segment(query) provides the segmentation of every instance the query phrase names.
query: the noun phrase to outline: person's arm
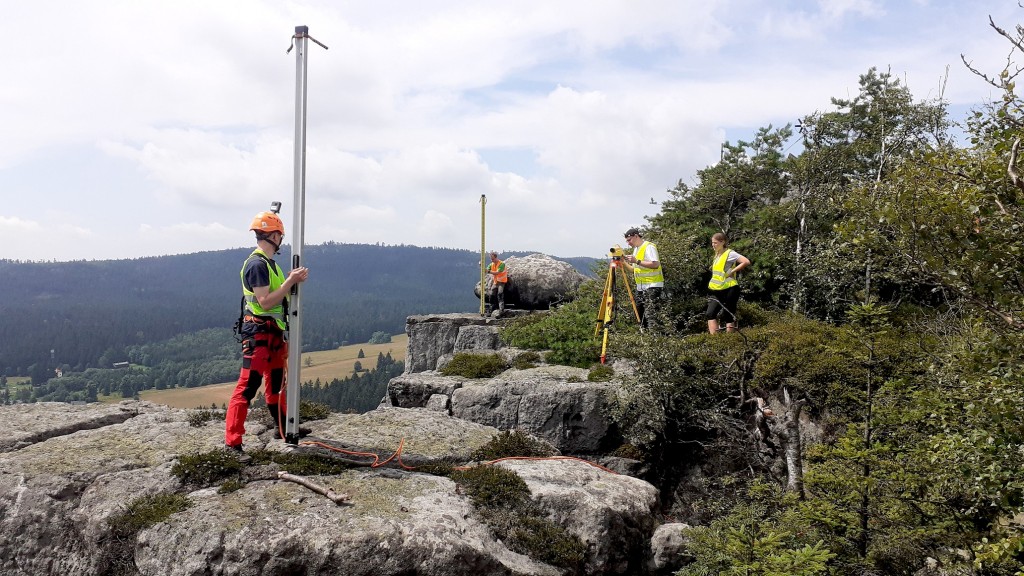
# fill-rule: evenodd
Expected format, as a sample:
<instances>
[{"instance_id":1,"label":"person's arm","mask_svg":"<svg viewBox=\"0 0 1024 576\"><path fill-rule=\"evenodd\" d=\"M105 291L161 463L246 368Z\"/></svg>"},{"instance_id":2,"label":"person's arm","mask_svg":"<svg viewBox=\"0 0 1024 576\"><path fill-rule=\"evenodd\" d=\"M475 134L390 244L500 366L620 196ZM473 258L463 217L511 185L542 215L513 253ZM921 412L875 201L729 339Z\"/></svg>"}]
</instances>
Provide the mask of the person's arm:
<instances>
[{"instance_id":1,"label":"person's arm","mask_svg":"<svg viewBox=\"0 0 1024 576\"><path fill-rule=\"evenodd\" d=\"M256 287L253 287L253 293L258 302L263 309L268 310L280 304L289 293L293 285L303 282L308 278L308 269L304 267L300 267L292 270L289 274L284 283L277 289L272 292L269 289L269 285Z\"/></svg>"},{"instance_id":2,"label":"person's arm","mask_svg":"<svg viewBox=\"0 0 1024 576\"><path fill-rule=\"evenodd\" d=\"M735 276L740 271L750 265L750 260L744 256L738 253L734 252L733 253L736 257L736 263L726 276Z\"/></svg>"}]
</instances>

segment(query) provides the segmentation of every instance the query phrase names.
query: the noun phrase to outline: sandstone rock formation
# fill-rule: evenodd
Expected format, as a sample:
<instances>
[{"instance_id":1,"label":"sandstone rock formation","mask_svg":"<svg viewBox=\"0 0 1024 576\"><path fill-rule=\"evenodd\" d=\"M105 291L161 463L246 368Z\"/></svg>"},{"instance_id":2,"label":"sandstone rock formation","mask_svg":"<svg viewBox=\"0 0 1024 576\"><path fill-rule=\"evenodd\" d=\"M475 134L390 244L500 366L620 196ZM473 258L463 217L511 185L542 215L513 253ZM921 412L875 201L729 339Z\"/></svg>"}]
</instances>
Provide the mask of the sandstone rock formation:
<instances>
[{"instance_id":1,"label":"sandstone rock formation","mask_svg":"<svg viewBox=\"0 0 1024 576\"><path fill-rule=\"evenodd\" d=\"M481 349L495 349L501 345L498 339L498 321L470 313L463 314L442 314L411 316L407 318L406 331L409 337L404 372L408 374L437 369L439 360L454 353L458 342L460 350Z\"/></svg>"},{"instance_id":2,"label":"sandstone rock formation","mask_svg":"<svg viewBox=\"0 0 1024 576\"><path fill-rule=\"evenodd\" d=\"M523 430L544 439L564 453L593 454L612 450L621 442L614 424L607 415L608 400L618 384L607 382L587 382L588 370L564 366L544 365L524 370L509 370L493 378L477 380L456 376L445 376L438 371L458 352L495 353L503 356L508 364L523 351L504 347L497 334L504 321L480 317L474 314L445 314L408 317L406 330L409 335L405 373L390 382L385 403L392 406L410 408L430 407L460 418L504 430Z\"/></svg>"},{"instance_id":3,"label":"sandstone rock formation","mask_svg":"<svg viewBox=\"0 0 1024 576\"><path fill-rule=\"evenodd\" d=\"M116 405L71 406L54 403L0 406L0 419L17 423L15 438L0 447L0 574L12 576L45 575L77 576L110 573L115 554L124 553L142 575L309 574L396 575L400 574L555 575L562 571L511 550L495 537L465 496L449 478L398 468L354 468L335 475L315 477L320 484L351 495L352 505L341 507L297 484L257 476L236 491L221 494L213 487L190 492L170 470L180 455L216 450L222 444L223 422L215 419L196 426L188 411L128 400ZM656 489L645 482L574 461L543 460L499 463L522 477L551 518L589 545L586 574L621 574L637 570L635 551L647 548L657 501ZM316 449L307 442L316 437L357 449L389 454L404 440L402 459L408 467L446 458L465 459L492 437L496 429L429 410L382 407L363 415L333 414L328 419L304 423L314 430L297 451ZM165 492L186 493L192 506L138 533L129 542L117 542L108 522L135 498ZM250 420L246 448L286 449L260 424Z\"/></svg>"},{"instance_id":4,"label":"sandstone rock formation","mask_svg":"<svg viewBox=\"0 0 1024 576\"><path fill-rule=\"evenodd\" d=\"M565 301L587 278L579 272L572 265L543 254L532 254L524 257L513 256L504 260L510 281L505 293L506 306L527 310L547 310L554 304ZM474 294L479 297L480 284L476 283Z\"/></svg>"}]
</instances>

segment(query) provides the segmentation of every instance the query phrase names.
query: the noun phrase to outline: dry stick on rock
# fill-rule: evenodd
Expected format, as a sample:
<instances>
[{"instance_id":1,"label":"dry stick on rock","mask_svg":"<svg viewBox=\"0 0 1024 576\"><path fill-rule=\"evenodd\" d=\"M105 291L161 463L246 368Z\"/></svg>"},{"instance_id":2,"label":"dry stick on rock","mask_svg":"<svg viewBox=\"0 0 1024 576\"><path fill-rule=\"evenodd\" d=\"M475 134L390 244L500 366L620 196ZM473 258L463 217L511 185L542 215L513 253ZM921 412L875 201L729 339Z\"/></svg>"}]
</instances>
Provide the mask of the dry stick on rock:
<instances>
[{"instance_id":1,"label":"dry stick on rock","mask_svg":"<svg viewBox=\"0 0 1024 576\"><path fill-rule=\"evenodd\" d=\"M349 502L350 498L347 494L335 492L334 490L317 484L305 478L281 471L277 473L279 479L297 483L313 491L326 497L339 505Z\"/></svg>"}]
</instances>

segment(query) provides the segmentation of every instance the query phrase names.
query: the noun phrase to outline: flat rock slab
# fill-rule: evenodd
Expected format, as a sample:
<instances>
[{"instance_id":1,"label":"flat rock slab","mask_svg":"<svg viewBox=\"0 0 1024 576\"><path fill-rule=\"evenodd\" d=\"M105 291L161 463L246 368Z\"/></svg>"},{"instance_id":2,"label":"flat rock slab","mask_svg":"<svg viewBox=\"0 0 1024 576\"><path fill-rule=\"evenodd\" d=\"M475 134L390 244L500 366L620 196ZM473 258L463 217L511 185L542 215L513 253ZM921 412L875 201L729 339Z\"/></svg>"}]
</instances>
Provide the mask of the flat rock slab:
<instances>
[{"instance_id":1,"label":"flat rock slab","mask_svg":"<svg viewBox=\"0 0 1024 576\"><path fill-rule=\"evenodd\" d=\"M195 426L193 412L138 402L126 402L115 406L94 404L81 407L53 404L0 406L0 418L8 422L29 412L39 428L0 455L0 574L7 576L49 575L76 576L113 573L115 565L136 567L140 574L178 576L264 574L351 575L557 575L562 571L509 550L488 528L463 491L447 478L398 468L354 468L335 475L310 477L317 484L351 496L351 505L340 506L305 487L269 476L252 476L240 489L222 494L215 488L184 487L170 471L181 455L208 452L222 447L224 422L218 419ZM620 559L621 551L647 547L651 519L638 511L649 508L646 494L655 492L651 485L574 462L547 461L509 464L521 474L552 518L589 543L594 558L587 564L587 574L626 574L633 567ZM419 459L464 458L491 438L497 430L426 409L383 408L361 415L331 414L327 419L308 423L314 434L335 443L380 448L403 446L403 454ZM110 520L138 498L172 492L185 495L192 506L123 540L115 539ZM287 449L280 440L264 441L266 427L250 420L244 441L247 448Z\"/></svg>"}]
</instances>

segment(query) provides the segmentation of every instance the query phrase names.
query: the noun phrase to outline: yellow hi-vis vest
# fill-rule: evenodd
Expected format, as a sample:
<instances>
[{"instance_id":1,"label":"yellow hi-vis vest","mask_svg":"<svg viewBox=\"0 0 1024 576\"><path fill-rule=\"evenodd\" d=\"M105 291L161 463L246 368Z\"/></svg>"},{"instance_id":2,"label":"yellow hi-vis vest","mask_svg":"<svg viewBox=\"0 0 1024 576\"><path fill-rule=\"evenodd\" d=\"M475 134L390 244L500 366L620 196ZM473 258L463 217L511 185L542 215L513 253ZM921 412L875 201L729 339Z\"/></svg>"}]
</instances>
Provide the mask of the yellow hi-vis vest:
<instances>
[{"instance_id":1,"label":"yellow hi-vis vest","mask_svg":"<svg viewBox=\"0 0 1024 576\"><path fill-rule=\"evenodd\" d=\"M245 310L255 316L273 318L278 326L283 331L287 330L287 325L283 302L268 310L264 309L259 303L253 291L246 287L245 276L245 271L250 261L256 258L262 259L267 264L270 282L268 291L272 292L280 287L285 282L285 277L279 266L274 262L260 249L255 249L243 264L240 274L245 302Z\"/></svg>"},{"instance_id":2,"label":"yellow hi-vis vest","mask_svg":"<svg viewBox=\"0 0 1024 576\"><path fill-rule=\"evenodd\" d=\"M659 264L657 268L645 268L638 265L633 267L634 279L638 286L664 282L663 269L659 260ZM656 246L648 241L644 241L637 251L635 255L637 262L644 260L645 253L648 246Z\"/></svg>"},{"instance_id":3,"label":"yellow hi-vis vest","mask_svg":"<svg viewBox=\"0 0 1024 576\"><path fill-rule=\"evenodd\" d=\"M725 269L731 250L727 249L718 257L714 260L712 270L712 277L708 286L710 290L723 290L738 285L738 283L734 277L726 277L726 271Z\"/></svg>"}]
</instances>

